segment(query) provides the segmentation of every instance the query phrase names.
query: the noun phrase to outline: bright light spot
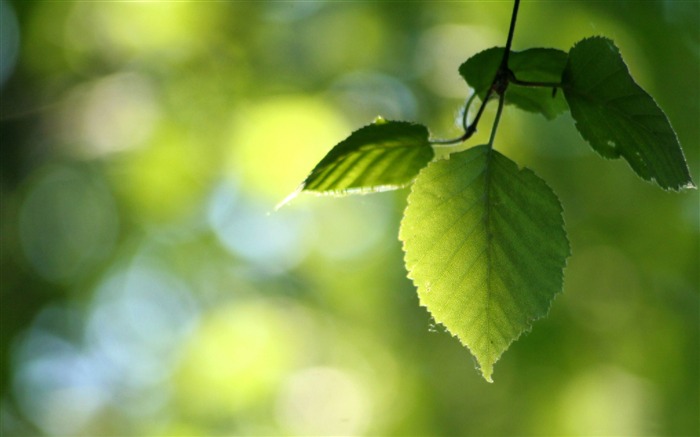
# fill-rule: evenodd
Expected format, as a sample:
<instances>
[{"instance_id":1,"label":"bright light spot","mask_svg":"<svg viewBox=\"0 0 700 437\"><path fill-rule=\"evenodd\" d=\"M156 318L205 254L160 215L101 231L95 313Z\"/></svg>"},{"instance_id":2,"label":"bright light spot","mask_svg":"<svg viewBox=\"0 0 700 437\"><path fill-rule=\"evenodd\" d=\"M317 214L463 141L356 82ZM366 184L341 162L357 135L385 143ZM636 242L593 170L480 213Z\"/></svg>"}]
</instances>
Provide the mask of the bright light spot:
<instances>
[{"instance_id":1,"label":"bright light spot","mask_svg":"<svg viewBox=\"0 0 700 437\"><path fill-rule=\"evenodd\" d=\"M270 210L296 188L329 150L344 138L350 130L339 116L330 108L317 99L298 96L288 96L269 99L237 114L231 129L230 150L228 165L232 178L240 182L242 188L266 197L270 203Z\"/></svg>"},{"instance_id":2,"label":"bright light spot","mask_svg":"<svg viewBox=\"0 0 700 437\"><path fill-rule=\"evenodd\" d=\"M207 154L199 150L203 145L189 135L181 126L173 124L161 124L153 135L146 147L134 151L110 162L109 174L113 180L114 186L133 209L131 213L142 220L160 222L188 213L200 207L199 202L208 184L208 179L212 173L211 167L207 165Z\"/></svg>"},{"instance_id":3,"label":"bright light spot","mask_svg":"<svg viewBox=\"0 0 700 437\"><path fill-rule=\"evenodd\" d=\"M310 335L310 320L304 311L289 302L246 301L218 308L203 319L197 331L185 347L182 364L174 382L178 396L184 408L197 415L224 414L234 414L258 404L263 405L267 403L287 374L310 358L312 345L307 343Z\"/></svg>"},{"instance_id":4,"label":"bright light spot","mask_svg":"<svg viewBox=\"0 0 700 437\"><path fill-rule=\"evenodd\" d=\"M410 120L415 119L417 110L417 103L411 90L403 83L396 78L375 72L368 71L348 73L342 76L331 85L330 92L338 101L338 106L352 117L353 124L361 125L366 124L379 114L389 120Z\"/></svg>"},{"instance_id":5,"label":"bright light spot","mask_svg":"<svg viewBox=\"0 0 700 437\"><path fill-rule=\"evenodd\" d=\"M304 61L313 67L316 73L321 77L325 75L338 75L352 69L363 68L376 65L382 62L381 56L385 53L389 55L391 51L385 51L387 47L387 35L386 26L378 15L372 12L372 8L365 7L355 2L347 2L343 7L330 7L306 22L295 35L295 40L302 44ZM289 47L284 40L284 47Z\"/></svg>"},{"instance_id":6,"label":"bright light spot","mask_svg":"<svg viewBox=\"0 0 700 437\"><path fill-rule=\"evenodd\" d=\"M360 435L364 434L371 419L372 405L368 394L360 379L345 371L336 368L324 367L316 367L301 371L291 376L286 383L277 401L277 419L283 429L298 435Z\"/></svg>"},{"instance_id":7,"label":"bright light spot","mask_svg":"<svg viewBox=\"0 0 700 437\"><path fill-rule=\"evenodd\" d=\"M326 257L339 260L357 257L374 247L387 235L390 226L394 217L391 213L392 203L389 197L376 195L371 197L366 196L338 199L322 199L323 203L314 206L314 232L316 249Z\"/></svg>"},{"instance_id":8,"label":"bright light spot","mask_svg":"<svg viewBox=\"0 0 700 437\"><path fill-rule=\"evenodd\" d=\"M222 244L233 253L244 257L269 274L280 273L296 266L306 255L309 243L306 235L309 223L308 216L302 211L287 209L273 213L263 205L258 204L237 194L229 183L217 188L212 197L208 213L209 222Z\"/></svg>"},{"instance_id":9,"label":"bright light spot","mask_svg":"<svg viewBox=\"0 0 700 437\"><path fill-rule=\"evenodd\" d=\"M91 347L115 373L115 378L125 385L136 388L152 386L167 378L176 361L182 342L190 333L196 321L197 310L189 290L182 281L164 272L144 264L138 263L126 271L113 275L103 282L97 291L86 329L86 336Z\"/></svg>"},{"instance_id":10,"label":"bright light spot","mask_svg":"<svg viewBox=\"0 0 700 437\"><path fill-rule=\"evenodd\" d=\"M108 401L109 395L106 388L107 381L99 363L91 357L82 353L75 345L55 333L57 327L73 321L76 315L62 308L50 307L42 312L36 319L27 335L18 343L15 352L15 371L13 383L15 397L23 414L39 427L48 435L77 435L82 433Z\"/></svg>"},{"instance_id":11,"label":"bright light spot","mask_svg":"<svg viewBox=\"0 0 700 437\"><path fill-rule=\"evenodd\" d=\"M23 250L32 266L45 278L52 281L61 282L73 279L107 256L113 248L118 233L118 218L112 195L102 181L76 169L65 167L51 167L41 172L25 199L20 212L20 235Z\"/></svg>"},{"instance_id":12,"label":"bright light spot","mask_svg":"<svg viewBox=\"0 0 700 437\"><path fill-rule=\"evenodd\" d=\"M15 13L11 5L5 0L0 0L0 88L13 72L19 50L20 36L19 27Z\"/></svg>"},{"instance_id":13,"label":"bright light spot","mask_svg":"<svg viewBox=\"0 0 700 437\"><path fill-rule=\"evenodd\" d=\"M99 156L142 146L149 138L159 117L159 109L151 85L144 77L134 73L123 73L100 80L87 91L72 98L79 101L78 114L68 114L63 124L72 125L77 118L79 125L74 131L77 137L73 141L79 154L89 157Z\"/></svg>"},{"instance_id":14,"label":"bright light spot","mask_svg":"<svg viewBox=\"0 0 700 437\"><path fill-rule=\"evenodd\" d=\"M105 403L105 394L101 391L92 387L83 387L75 386L60 389L56 389L44 394L39 423L42 428L50 435L75 435L85 428ZM63 363L54 363L53 365L69 368L80 364L75 362L67 362ZM31 367L26 370L32 371Z\"/></svg>"},{"instance_id":15,"label":"bright light spot","mask_svg":"<svg viewBox=\"0 0 700 437\"><path fill-rule=\"evenodd\" d=\"M85 327L82 312L61 307L50 307L40 313L25 336L20 339L14 352L14 392L22 413L48 435L102 435L105 424L99 420L106 411L115 420L128 415L132 421L157 420L161 415L169 394L164 383L177 363L178 353L185 338L191 331L197 315L189 292L181 282L171 276L142 264L138 264L128 270L111 276L99 287Z\"/></svg>"},{"instance_id":16,"label":"bright light spot","mask_svg":"<svg viewBox=\"0 0 700 437\"><path fill-rule=\"evenodd\" d=\"M171 59L181 59L198 49L208 28L212 28L211 17L205 16L213 9L198 7L189 2L132 1L132 2L77 2L72 15L66 22L66 35L69 45L73 48L84 52L99 51L102 57L121 61L138 56L147 56Z\"/></svg>"},{"instance_id":17,"label":"bright light spot","mask_svg":"<svg viewBox=\"0 0 700 437\"><path fill-rule=\"evenodd\" d=\"M656 398L651 386L645 381L615 368L605 368L585 374L573 380L565 390L561 404L561 412L564 428L564 435L645 435L655 428L657 421L657 411Z\"/></svg>"},{"instance_id":18,"label":"bright light spot","mask_svg":"<svg viewBox=\"0 0 700 437\"><path fill-rule=\"evenodd\" d=\"M459 66L466 60L465 53L475 54L492 45L492 41L498 41L500 37L493 29L485 27L458 25L441 25L429 29L421 35L416 52L415 67L416 72L423 77L429 88L439 95L452 98L464 98L468 93L468 86L464 80L458 73ZM454 43L459 40L459 44Z\"/></svg>"}]
</instances>

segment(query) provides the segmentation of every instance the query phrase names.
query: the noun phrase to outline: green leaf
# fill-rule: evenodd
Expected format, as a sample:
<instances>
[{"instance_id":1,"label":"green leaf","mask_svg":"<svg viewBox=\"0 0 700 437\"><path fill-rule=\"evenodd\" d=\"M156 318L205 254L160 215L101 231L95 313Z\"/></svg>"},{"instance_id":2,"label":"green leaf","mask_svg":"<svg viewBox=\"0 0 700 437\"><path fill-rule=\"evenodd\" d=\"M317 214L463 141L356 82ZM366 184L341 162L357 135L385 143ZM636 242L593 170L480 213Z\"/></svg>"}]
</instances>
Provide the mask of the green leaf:
<instances>
[{"instance_id":1,"label":"green leaf","mask_svg":"<svg viewBox=\"0 0 700 437\"><path fill-rule=\"evenodd\" d=\"M555 295L561 291L565 262L570 253L559 201L547 184L528 169L519 170L514 162L486 146L478 146L452 155L446 160L435 161L421 171L412 188L400 230L409 276L418 288L420 303L429 310L436 322L441 323L467 347L476 358L484 378L490 382L494 364L509 346L521 333L530 329L532 321L545 316Z\"/></svg>"},{"instance_id":2,"label":"green leaf","mask_svg":"<svg viewBox=\"0 0 700 437\"><path fill-rule=\"evenodd\" d=\"M607 158L623 157L637 174L646 180L655 180L662 188L675 190L694 187L679 141L668 119L650 95L634 82L617 48L611 40L600 36L581 40L571 49L563 77L563 89L578 130L599 154Z\"/></svg>"},{"instance_id":3,"label":"green leaf","mask_svg":"<svg viewBox=\"0 0 700 437\"><path fill-rule=\"evenodd\" d=\"M534 48L519 52L511 51L509 58L509 67L519 80L538 82L550 82L559 83L567 60L567 54L560 50L548 48ZM506 92L506 103L513 104L522 109L530 112L541 113L548 119L552 119L568 109L566 102L559 93L553 97L551 88L537 88L520 86L511 83ZM500 65L505 48L493 47L475 55L462 64L459 68L460 74L475 91L479 97L483 100L489 88Z\"/></svg>"},{"instance_id":4,"label":"green leaf","mask_svg":"<svg viewBox=\"0 0 700 437\"><path fill-rule=\"evenodd\" d=\"M433 159L434 152L428 140L429 134L426 127L412 123L379 119L375 123L365 126L354 132L346 139L335 146L316 166L303 183L303 190L328 194L346 194L356 192L375 192L401 188L413 181L420 169Z\"/></svg>"}]
</instances>

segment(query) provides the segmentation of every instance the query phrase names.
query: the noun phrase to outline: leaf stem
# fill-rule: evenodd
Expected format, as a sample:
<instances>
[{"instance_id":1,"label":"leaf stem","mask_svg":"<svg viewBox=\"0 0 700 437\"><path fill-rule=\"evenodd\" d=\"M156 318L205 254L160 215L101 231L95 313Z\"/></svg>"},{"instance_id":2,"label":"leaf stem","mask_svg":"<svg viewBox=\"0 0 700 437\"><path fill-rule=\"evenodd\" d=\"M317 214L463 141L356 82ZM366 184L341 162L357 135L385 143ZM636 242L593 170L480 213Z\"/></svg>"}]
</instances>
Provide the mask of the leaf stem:
<instances>
[{"instance_id":1,"label":"leaf stem","mask_svg":"<svg viewBox=\"0 0 700 437\"><path fill-rule=\"evenodd\" d=\"M477 94L473 93L468 99L465 105L462 116L462 126L465 132L459 137L451 139L439 140L431 140L430 143L437 146L444 145L450 145L460 143L466 141L476 130L475 125L483 110L485 104L483 101L476 117L471 126L468 125L467 121L469 110Z\"/></svg>"},{"instance_id":2,"label":"leaf stem","mask_svg":"<svg viewBox=\"0 0 700 437\"><path fill-rule=\"evenodd\" d=\"M492 95L494 91L493 85L487 92L475 117L471 124L467 127L463 136L465 140L469 138L476 132L478 124L486 106Z\"/></svg>"},{"instance_id":3,"label":"leaf stem","mask_svg":"<svg viewBox=\"0 0 700 437\"><path fill-rule=\"evenodd\" d=\"M510 23L509 31L505 48L503 57L501 63L501 69L508 69L508 64L509 56L512 44L519 6L521 0L515 0Z\"/></svg>"},{"instance_id":4,"label":"leaf stem","mask_svg":"<svg viewBox=\"0 0 700 437\"><path fill-rule=\"evenodd\" d=\"M469 110L473 101L474 100L476 96L476 92L474 92L469 98L466 103L465 106L462 116L462 126L465 132L468 130L468 122L467 122Z\"/></svg>"},{"instance_id":5,"label":"leaf stem","mask_svg":"<svg viewBox=\"0 0 700 437\"><path fill-rule=\"evenodd\" d=\"M489 150L493 150L493 144L500 120L505 101L505 92L508 86L509 82L515 78L513 72L509 69L508 64L514 33L519 8L520 0L514 0L514 2L507 40L500 66L494 78L491 86L487 95L486 101L492 92L497 92L499 96L498 107L488 144Z\"/></svg>"},{"instance_id":6,"label":"leaf stem","mask_svg":"<svg viewBox=\"0 0 700 437\"><path fill-rule=\"evenodd\" d=\"M439 145L449 145L459 143L467 140L477 131L477 127L486 106L495 92L499 97L499 106L496 121L492 129L490 144L492 143L501 113L504 102L504 97L508 84L512 81L517 82L521 85L525 85L524 81L518 81L508 66L508 62L514 34L520 0L514 0L514 4L505 49L500 65L492 82L483 99L475 117L471 123L467 124L468 110L472 102L476 95L476 92L470 97L465 105L462 121L462 126L464 130L464 134L457 138L445 140L433 140L430 144ZM532 86L545 86L537 84Z\"/></svg>"},{"instance_id":7,"label":"leaf stem","mask_svg":"<svg viewBox=\"0 0 700 437\"><path fill-rule=\"evenodd\" d=\"M562 88L564 84L557 82L548 82L530 81L520 80L513 76L509 80L510 83L517 85L529 87L555 88Z\"/></svg>"},{"instance_id":8,"label":"leaf stem","mask_svg":"<svg viewBox=\"0 0 700 437\"><path fill-rule=\"evenodd\" d=\"M528 81L517 79L511 70L510 75L509 82L519 86L531 87L540 88L552 88L552 98L556 97L557 90L564 87L564 83L552 82Z\"/></svg>"},{"instance_id":9,"label":"leaf stem","mask_svg":"<svg viewBox=\"0 0 700 437\"><path fill-rule=\"evenodd\" d=\"M463 137L465 136L463 135L461 136L456 138L448 139L433 139L429 140L429 143L434 146L449 146L451 145L460 143L464 141Z\"/></svg>"},{"instance_id":10,"label":"leaf stem","mask_svg":"<svg viewBox=\"0 0 700 437\"><path fill-rule=\"evenodd\" d=\"M499 97L497 111L494 122L491 132L489 142L488 141L489 150L493 149L493 144L502 113L503 108L504 106L505 94L501 94Z\"/></svg>"}]
</instances>

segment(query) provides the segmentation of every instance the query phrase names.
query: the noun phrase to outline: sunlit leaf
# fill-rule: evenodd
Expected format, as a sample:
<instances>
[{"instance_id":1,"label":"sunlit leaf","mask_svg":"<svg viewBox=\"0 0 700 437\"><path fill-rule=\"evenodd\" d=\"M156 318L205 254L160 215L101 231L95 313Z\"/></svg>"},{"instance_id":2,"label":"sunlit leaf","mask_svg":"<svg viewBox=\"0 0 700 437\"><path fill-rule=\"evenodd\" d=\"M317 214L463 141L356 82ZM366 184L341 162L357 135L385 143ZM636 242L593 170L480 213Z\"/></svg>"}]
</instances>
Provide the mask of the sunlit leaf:
<instances>
[{"instance_id":1,"label":"sunlit leaf","mask_svg":"<svg viewBox=\"0 0 700 437\"><path fill-rule=\"evenodd\" d=\"M598 153L607 158L623 157L637 174L646 180L654 180L664 189L678 189L694 187L683 153L675 132L666 116L649 94L634 82L617 48L611 40L600 36L581 40L571 49L563 77L564 92L579 131Z\"/></svg>"},{"instance_id":2,"label":"sunlit leaf","mask_svg":"<svg viewBox=\"0 0 700 437\"><path fill-rule=\"evenodd\" d=\"M548 82L559 83L567 60L567 54L560 50L548 48L534 48L519 52L512 51L509 58L509 67L519 80L534 82ZM539 88L527 87L511 84L506 91L506 103L513 104L524 110L543 114L547 119L552 119L568 109L565 99L559 93L553 96L551 88ZM483 99L490 86L499 67L505 49L498 47L493 47L474 55L459 67L460 74L475 91L479 97Z\"/></svg>"},{"instance_id":3,"label":"sunlit leaf","mask_svg":"<svg viewBox=\"0 0 700 437\"><path fill-rule=\"evenodd\" d=\"M354 132L346 139L334 147L316 166L303 183L303 190L331 194L344 194L356 192L373 192L400 188L410 183L418 173L433 157L434 153L428 139L429 135L428 130L424 126L407 122L379 120Z\"/></svg>"},{"instance_id":4,"label":"sunlit leaf","mask_svg":"<svg viewBox=\"0 0 700 437\"><path fill-rule=\"evenodd\" d=\"M418 288L420 303L428 309L436 321L442 324L468 347L476 358L484 378L490 382L494 364L514 340L531 327L531 322L545 316L555 295L561 291L565 261L570 251L562 216L562 208L556 196L543 180L527 169L518 169L514 162L484 145L451 155L449 159L434 162L421 171L412 188L400 230L409 276Z\"/></svg>"}]
</instances>

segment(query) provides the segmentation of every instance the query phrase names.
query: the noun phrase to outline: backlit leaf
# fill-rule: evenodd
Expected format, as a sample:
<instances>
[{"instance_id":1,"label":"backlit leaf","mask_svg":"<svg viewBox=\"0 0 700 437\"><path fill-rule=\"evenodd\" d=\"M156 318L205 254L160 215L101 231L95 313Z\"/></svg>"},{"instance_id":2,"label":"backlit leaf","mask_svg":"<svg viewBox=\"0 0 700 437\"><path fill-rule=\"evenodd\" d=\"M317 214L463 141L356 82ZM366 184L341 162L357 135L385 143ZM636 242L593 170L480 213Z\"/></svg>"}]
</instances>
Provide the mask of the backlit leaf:
<instances>
[{"instance_id":1,"label":"backlit leaf","mask_svg":"<svg viewBox=\"0 0 700 437\"><path fill-rule=\"evenodd\" d=\"M563 77L564 92L579 131L598 153L607 158L623 157L637 174L646 180L655 180L662 188L675 190L694 187L682 150L674 130L666 116L649 94L634 82L617 48L611 40L600 36L581 40L571 49Z\"/></svg>"},{"instance_id":2,"label":"backlit leaf","mask_svg":"<svg viewBox=\"0 0 700 437\"><path fill-rule=\"evenodd\" d=\"M387 121L379 120L354 132L346 139L335 146L316 166L303 183L303 190L329 194L346 194L356 192L373 192L401 188L410 183L424 166L433 159L434 153L428 139L429 135L427 128L421 125L397 121Z\"/></svg>"},{"instance_id":3,"label":"backlit leaf","mask_svg":"<svg viewBox=\"0 0 700 437\"><path fill-rule=\"evenodd\" d=\"M498 152L485 146L478 146L430 164L420 172L412 188L400 230L409 276L418 288L420 303L428 309L436 321L442 324L466 346L476 358L484 378L490 382L494 364L514 340L530 328L533 321L545 316L555 295L562 289L563 268L570 251L564 227L561 205L552 190L530 170L517 168L516 164Z\"/></svg>"},{"instance_id":4,"label":"backlit leaf","mask_svg":"<svg viewBox=\"0 0 700 437\"><path fill-rule=\"evenodd\" d=\"M521 52L511 51L509 58L509 67L519 80L538 82L547 82L560 83L562 73L567 61L567 54L560 50L548 48L533 48ZM506 103L513 104L524 110L543 114L547 119L552 119L568 109L566 102L559 92L553 97L551 88L535 88L510 84L506 92ZM460 66L459 71L462 76L475 91L480 98L484 98L500 65L505 48L493 47L474 55Z\"/></svg>"}]
</instances>

